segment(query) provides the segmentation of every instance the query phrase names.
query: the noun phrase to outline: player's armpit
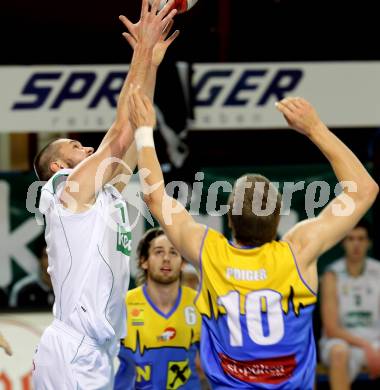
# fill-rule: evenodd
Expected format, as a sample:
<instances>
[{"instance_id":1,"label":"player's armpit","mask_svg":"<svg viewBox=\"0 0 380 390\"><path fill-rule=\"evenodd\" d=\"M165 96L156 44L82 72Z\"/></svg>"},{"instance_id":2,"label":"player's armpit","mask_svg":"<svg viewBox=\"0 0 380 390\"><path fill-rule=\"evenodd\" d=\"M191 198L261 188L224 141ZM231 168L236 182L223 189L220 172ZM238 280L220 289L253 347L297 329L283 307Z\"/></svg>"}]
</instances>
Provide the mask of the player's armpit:
<instances>
[{"instance_id":1,"label":"player's armpit","mask_svg":"<svg viewBox=\"0 0 380 390\"><path fill-rule=\"evenodd\" d=\"M136 146L135 142L133 142L123 157L121 162L115 171L113 175L112 182L117 190L122 193L127 186L130 180L137 165L137 153Z\"/></svg>"},{"instance_id":2,"label":"player's armpit","mask_svg":"<svg viewBox=\"0 0 380 390\"><path fill-rule=\"evenodd\" d=\"M122 126L116 123L109 130L98 149L94 154L87 158L77 165L69 176L60 197L60 200L64 207L75 213L83 212L88 209L94 204L97 194L105 184L111 180L116 170L120 164L127 149L133 141L133 135L129 126Z\"/></svg>"},{"instance_id":3,"label":"player's armpit","mask_svg":"<svg viewBox=\"0 0 380 390\"><path fill-rule=\"evenodd\" d=\"M316 260L321 251L322 245L321 239L317 238L322 229L322 225L316 221L316 218L311 218L298 223L288 232L284 235L282 239L290 244L294 255L301 264L309 264Z\"/></svg>"},{"instance_id":4,"label":"player's armpit","mask_svg":"<svg viewBox=\"0 0 380 390\"><path fill-rule=\"evenodd\" d=\"M194 265L199 268L200 257L202 249L203 243L207 230L206 226L198 223L193 220L192 222L187 222L180 226L180 238L179 236L181 252L184 257Z\"/></svg>"},{"instance_id":5,"label":"player's armpit","mask_svg":"<svg viewBox=\"0 0 380 390\"><path fill-rule=\"evenodd\" d=\"M318 216L301 222L295 225L283 238L291 243L296 255L297 259L305 265L312 263L321 255L340 242L365 214L373 203L377 195L377 188L368 188L368 191L361 191L359 196L355 193L351 194L343 192L329 203Z\"/></svg>"}]
</instances>

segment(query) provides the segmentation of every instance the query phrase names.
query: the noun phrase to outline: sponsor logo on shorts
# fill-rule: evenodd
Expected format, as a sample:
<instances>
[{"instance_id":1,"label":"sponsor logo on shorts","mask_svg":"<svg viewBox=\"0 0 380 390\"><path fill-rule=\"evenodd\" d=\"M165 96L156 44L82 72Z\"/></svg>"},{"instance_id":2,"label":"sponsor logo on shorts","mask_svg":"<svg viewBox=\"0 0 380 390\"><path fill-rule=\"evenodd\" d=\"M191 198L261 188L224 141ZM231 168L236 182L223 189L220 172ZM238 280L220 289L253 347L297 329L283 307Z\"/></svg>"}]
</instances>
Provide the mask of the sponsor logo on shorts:
<instances>
[{"instance_id":1,"label":"sponsor logo on shorts","mask_svg":"<svg viewBox=\"0 0 380 390\"><path fill-rule=\"evenodd\" d=\"M189 366L189 361L187 360L185 361L170 361L168 364L167 382L166 389L178 389L186 383L190 377L192 372Z\"/></svg>"},{"instance_id":2,"label":"sponsor logo on shorts","mask_svg":"<svg viewBox=\"0 0 380 390\"><path fill-rule=\"evenodd\" d=\"M157 341L168 341L174 339L176 335L176 329L172 327L167 327L169 328L165 328L162 334L158 336L157 337Z\"/></svg>"},{"instance_id":3,"label":"sponsor logo on shorts","mask_svg":"<svg viewBox=\"0 0 380 390\"><path fill-rule=\"evenodd\" d=\"M244 382L251 383L279 384L287 380L292 376L296 366L295 355L284 356L275 358L246 361L238 361L231 358L224 354L220 353L219 356L221 365L225 373Z\"/></svg>"},{"instance_id":4,"label":"sponsor logo on shorts","mask_svg":"<svg viewBox=\"0 0 380 390\"><path fill-rule=\"evenodd\" d=\"M153 367L150 364L146 365L136 365L136 379L135 388L138 389L143 389L147 386L151 384L152 368Z\"/></svg>"}]
</instances>

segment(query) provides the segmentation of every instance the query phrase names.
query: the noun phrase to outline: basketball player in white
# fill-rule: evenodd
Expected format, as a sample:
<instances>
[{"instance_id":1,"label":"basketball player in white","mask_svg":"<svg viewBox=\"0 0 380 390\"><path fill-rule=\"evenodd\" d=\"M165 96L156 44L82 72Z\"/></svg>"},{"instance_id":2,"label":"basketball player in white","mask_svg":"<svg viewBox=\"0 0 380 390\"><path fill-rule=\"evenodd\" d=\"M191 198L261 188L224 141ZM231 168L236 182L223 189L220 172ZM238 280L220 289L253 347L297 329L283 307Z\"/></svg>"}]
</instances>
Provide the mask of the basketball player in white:
<instances>
[{"instance_id":1,"label":"basketball player in white","mask_svg":"<svg viewBox=\"0 0 380 390\"><path fill-rule=\"evenodd\" d=\"M345 252L344 257L333 262L327 269L322 281L322 315L324 334L320 342L322 360L329 368L330 389L335 390L348 390L363 366L367 366L371 377L380 377L380 371L380 262L366 255L370 246L369 225L364 221L360 221L348 234L342 242Z\"/></svg>"},{"instance_id":2,"label":"basketball player in white","mask_svg":"<svg viewBox=\"0 0 380 390\"><path fill-rule=\"evenodd\" d=\"M49 260L49 270L55 294L54 321L44 332L34 357L33 384L35 390L113 389L113 359L117 352L119 339L124 337L125 323L125 310L124 299L129 283L129 259L131 244L131 235L125 202L118 190L122 190L127 180L114 186L110 184L121 172L130 175L136 163L136 152L133 143L133 134L128 121L127 99L128 91L132 83L141 84L149 96L153 96L157 66L171 43L178 33L165 40L176 10L171 11L174 1L170 0L163 9L158 12L160 0L156 0L149 11L148 0L143 0L140 22L133 24L124 17L119 17L131 32L123 34L135 49L129 73L119 96L116 119L106 134L96 152L74 140L62 139L53 142L41 151L34 162L36 171L41 180L48 180L41 191L40 210L44 215L46 226L45 235ZM121 162L122 158L131 168L125 167ZM112 164L104 164L108 159L113 159Z\"/></svg>"}]
</instances>

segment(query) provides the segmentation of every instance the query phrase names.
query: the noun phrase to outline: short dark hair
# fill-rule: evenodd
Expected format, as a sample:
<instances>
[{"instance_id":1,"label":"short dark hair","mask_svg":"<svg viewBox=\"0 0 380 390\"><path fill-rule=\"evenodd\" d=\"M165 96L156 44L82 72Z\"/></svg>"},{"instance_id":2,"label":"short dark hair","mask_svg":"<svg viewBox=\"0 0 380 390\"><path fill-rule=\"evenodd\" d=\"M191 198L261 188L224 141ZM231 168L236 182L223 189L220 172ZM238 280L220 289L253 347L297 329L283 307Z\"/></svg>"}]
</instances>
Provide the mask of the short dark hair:
<instances>
[{"instance_id":1,"label":"short dark hair","mask_svg":"<svg viewBox=\"0 0 380 390\"><path fill-rule=\"evenodd\" d=\"M362 228L366 230L369 239L370 238L371 240L372 236L372 229L371 225L367 220L363 218L357 223L353 229Z\"/></svg>"},{"instance_id":2,"label":"short dark hair","mask_svg":"<svg viewBox=\"0 0 380 390\"><path fill-rule=\"evenodd\" d=\"M136 250L137 256L137 260L139 272L136 278L136 284L141 285L145 283L147 278L147 271L142 269L141 265L148 259L149 255L149 251L151 243L154 239L160 236L165 234L162 228L152 228L146 231L144 235L139 242Z\"/></svg>"},{"instance_id":3,"label":"short dark hair","mask_svg":"<svg viewBox=\"0 0 380 390\"><path fill-rule=\"evenodd\" d=\"M228 217L234 238L242 245L253 246L260 246L275 239L280 218L281 200L281 196L279 192L267 178L258 174L246 174L241 177L235 182L233 191L229 200L229 206ZM274 209L269 215L259 215L253 211L253 206L257 210L266 210L268 202L275 202ZM251 183L249 188L244 187L244 194L239 193L239 182L244 181ZM241 212L237 213L234 210L235 202L242 202ZM257 186L257 183L263 183L263 185ZM260 204L253 204L259 200Z\"/></svg>"},{"instance_id":4,"label":"short dark hair","mask_svg":"<svg viewBox=\"0 0 380 390\"><path fill-rule=\"evenodd\" d=\"M51 141L40 150L34 159L33 164L34 170L38 179L43 181L47 181L53 176L54 172L50 168L50 163L57 157L57 153L58 147L54 144L57 139Z\"/></svg>"}]
</instances>

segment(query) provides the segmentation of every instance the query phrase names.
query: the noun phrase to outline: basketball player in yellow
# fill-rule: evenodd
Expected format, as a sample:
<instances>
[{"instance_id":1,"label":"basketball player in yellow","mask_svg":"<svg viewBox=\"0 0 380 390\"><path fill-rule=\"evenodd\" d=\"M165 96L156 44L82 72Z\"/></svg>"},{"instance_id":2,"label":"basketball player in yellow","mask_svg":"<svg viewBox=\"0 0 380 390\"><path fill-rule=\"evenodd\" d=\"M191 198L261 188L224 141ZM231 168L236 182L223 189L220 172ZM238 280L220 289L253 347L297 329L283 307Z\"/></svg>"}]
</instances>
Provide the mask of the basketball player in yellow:
<instances>
[{"instance_id":1,"label":"basketball player in yellow","mask_svg":"<svg viewBox=\"0 0 380 390\"><path fill-rule=\"evenodd\" d=\"M323 123L312 106L302 98L287 98L276 104L277 108L284 116L290 127L309 138L329 160L339 182L343 182L343 192L328 203L318 216L298 223L279 241L275 240L280 216L281 196L267 178L256 174L245 175L237 180L230 198L228 216L232 238L229 242L222 234L197 223L187 211L165 193L164 181L154 146L152 130L155 124L155 113L150 101L136 88L130 99L131 122L135 130L139 168L149 170L149 175L141 176L146 202L170 240L183 256L200 268L202 278L196 304L202 316L201 360L203 368L214 389L298 389L309 390L313 388L316 359L315 345L312 327L312 312L315 306L318 281L316 263L319 256L339 242L355 225L372 205L378 193L378 186L357 158Z\"/></svg>"},{"instance_id":2,"label":"basketball player in yellow","mask_svg":"<svg viewBox=\"0 0 380 390\"><path fill-rule=\"evenodd\" d=\"M196 357L199 346L201 319L193 303L196 295L196 291L181 285L181 271L184 265L183 258L170 242L162 229L155 228L147 231L139 243L137 253L141 275L140 280L143 284L127 293L126 301L127 315L127 335L123 342L119 353L120 365L115 380L115 390L149 389L174 389L193 390L200 389L200 383L196 369Z\"/></svg>"}]
</instances>

